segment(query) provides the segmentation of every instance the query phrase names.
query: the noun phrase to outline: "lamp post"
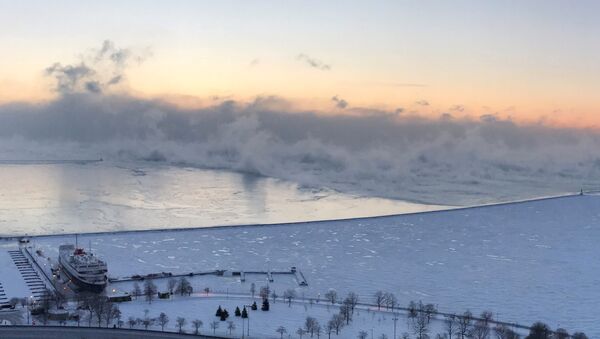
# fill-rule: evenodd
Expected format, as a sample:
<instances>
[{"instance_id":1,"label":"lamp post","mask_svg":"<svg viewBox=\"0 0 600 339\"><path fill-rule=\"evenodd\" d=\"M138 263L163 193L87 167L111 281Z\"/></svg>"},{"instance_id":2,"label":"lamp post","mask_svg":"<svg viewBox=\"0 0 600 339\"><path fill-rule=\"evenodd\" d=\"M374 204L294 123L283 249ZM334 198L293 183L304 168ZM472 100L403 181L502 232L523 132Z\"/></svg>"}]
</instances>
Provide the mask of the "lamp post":
<instances>
[{"instance_id":1,"label":"lamp post","mask_svg":"<svg viewBox=\"0 0 600 339\"><path fill-rule=\"evenodd\" d=\"M392 318L394 322L394 330L393 334L394 332L393 338L396 339L396 330L397 326L396 325L399 318L398 319L398 314L396 313L394 313L394 317Z\"/></svg>"},{"instance_id":2,"label":"lamp post","mask_svg":"<svg viewBox=\"0 0 600 339\"><path fill-rule=\"evenodd\" d=\"M250 313L248 311L246 312L248 321L247 331L247 335L249 338L250 334L249 335L250 327L250 319L249 315ZM244 330L244 320L242 317L242 339L246 338L245 337ZM244 308L249 307L247 308L251 310L252 305L243 305Z\"/></svg>"},{"instance_id":3,"label":"lamp post","mask_svg":"<svg viewBox=\"0 0 600 339\"><path fill-rule=\"evenodd\" d=\"M250 336L249 331L250 333L250 318L249 314L251 313L247 312L247 317L248 323L247 330L247 334L248 338ZM250 308L251 310L251 306L250 304ZM249 305L244 305L247 306Z\"/></svg>"}]
</instances>

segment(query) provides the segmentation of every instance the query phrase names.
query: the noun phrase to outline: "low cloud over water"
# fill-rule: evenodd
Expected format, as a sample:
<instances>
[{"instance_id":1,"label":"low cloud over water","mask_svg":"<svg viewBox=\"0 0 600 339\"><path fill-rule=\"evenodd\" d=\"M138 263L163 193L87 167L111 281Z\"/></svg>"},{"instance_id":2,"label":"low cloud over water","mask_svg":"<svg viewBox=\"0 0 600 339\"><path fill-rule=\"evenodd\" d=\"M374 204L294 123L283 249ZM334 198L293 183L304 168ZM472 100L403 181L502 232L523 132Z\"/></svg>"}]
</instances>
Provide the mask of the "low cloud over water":
<instances>
[{"instance_id":1,"label":"low cloud over water","mask_svg":"<svg viewBox=\"0 0 600 339\"><path fill-rule=\"evenodd\" d=\"M416 113L406 114L402 110L384 111L349 107L345 100L343 114L332 115L309 111L293 111L282 98L262 97L247 104L230 100L199 109L184 109L161 100L137 98L122 91L116 92L109 89L124 81L126 65L143 60L127 50L117 48L109 42L85 60L72 65L53 64L46 72L56 80L57 99L42 104L12 103L0 106L0 155L6 159L100 157L107 159L153 161L247 172L295 181L307 186L325 186L346 192L446 204L464 204L543 195L596 187L600 182L600 135L591 131L551 127L541 124L521 125L489 115L477 119L455 118L448 112L437 119L425 118Z\"/></svg>"}]
</instances>

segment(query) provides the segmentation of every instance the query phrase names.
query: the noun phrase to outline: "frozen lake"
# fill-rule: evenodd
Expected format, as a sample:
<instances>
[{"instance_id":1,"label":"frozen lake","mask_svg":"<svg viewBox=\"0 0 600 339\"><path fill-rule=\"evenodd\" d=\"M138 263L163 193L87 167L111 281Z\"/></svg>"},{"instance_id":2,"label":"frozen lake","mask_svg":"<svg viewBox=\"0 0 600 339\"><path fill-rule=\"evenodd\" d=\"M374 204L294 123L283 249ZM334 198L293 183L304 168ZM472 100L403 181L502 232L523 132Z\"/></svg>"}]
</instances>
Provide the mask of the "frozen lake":
<instances>
[{"instance_id":1,"label":"frozen lake","mask_svg":"<svg viewBox=\"0 0 600 339\"><path fill-rule=\"evenodd\" d=\"M434 210L444 207L393 200L353 196L326 189L303 188L293 183L248 174L146 163L119 163L101 162L84 164L68 163L0 163L0 235L41 234L210 226L220 225L270 223L346 218Z\"/></svg>"},{"instance_id":2,"label":"frozen lake","mask_svg":"<svg viewBox=\"0 0 600 339\"><path fill-rule=\"evenodd\" d=\"M115 233L83 236L79 239L85 244L91 239L93 250L108 260L110 275L118 276L165 271L178 272L215 269L283 269L297 265L306 276L309 286L298 291L309 296L323 295L329 288L336 288L341 295L353 290L368 300L379 289L396 293L403 306L413 299L438 304L440 310L454 312L491 310L499 320L530 324L538 320L548 323L552 328L563 327L570 331L583 330L592 338L600 337L599 313L600 251L597 242L600 237L600 195L567 197L484 207L419 214L349 220L251 227L229 227L157 232ZM37 237L32 242L50 256L56 258L58 245L74 239L62 237ZM194 288L230 289L248 292L249 282L244 284L206 280L195 284ZM287 288L276 283L272 286L278 289Z\"/></svg>"}]
</instances>

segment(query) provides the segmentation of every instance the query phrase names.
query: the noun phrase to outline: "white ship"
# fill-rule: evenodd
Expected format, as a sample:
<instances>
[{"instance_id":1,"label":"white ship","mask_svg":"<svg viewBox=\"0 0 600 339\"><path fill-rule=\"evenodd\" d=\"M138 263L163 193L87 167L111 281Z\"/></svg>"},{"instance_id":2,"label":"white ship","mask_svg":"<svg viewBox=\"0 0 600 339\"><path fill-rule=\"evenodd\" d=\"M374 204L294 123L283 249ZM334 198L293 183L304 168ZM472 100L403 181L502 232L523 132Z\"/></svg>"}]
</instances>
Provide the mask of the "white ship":
<instances>
[{"instance_id":1,"label":"white ship","mask_svg":"<svg viewBox=\"0 0 600 339\"><path fill-rule=\"evenodd\" d=\"M59 248L59 263L63 272L72 280L70 281L82 289L97 292L101 292L106 287L107 281L107 266L105 262L96 257L91 253L87 253L81 248L77 248L73 245L61 245Z\"/></svg>"}]
</instances>

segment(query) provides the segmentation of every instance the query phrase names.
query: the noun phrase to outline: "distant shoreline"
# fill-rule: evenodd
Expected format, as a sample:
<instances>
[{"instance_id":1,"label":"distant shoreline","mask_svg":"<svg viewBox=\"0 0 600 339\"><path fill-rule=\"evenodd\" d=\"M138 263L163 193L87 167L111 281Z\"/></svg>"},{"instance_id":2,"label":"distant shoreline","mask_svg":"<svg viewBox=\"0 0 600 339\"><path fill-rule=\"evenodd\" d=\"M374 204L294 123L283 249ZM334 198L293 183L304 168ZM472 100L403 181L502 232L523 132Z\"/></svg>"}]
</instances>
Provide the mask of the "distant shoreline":
<instances>
[{"instance_id":1,"label":"distant shoreline","mask_svg":"<svg viewBox=\"0 0 600 339\"><path fill-rule=\"evenodd\" d=\"M42 160L26 159L22 160L14 159L0 159L0 165L36 165L59 164L82 164L103 162L103 157L98 159L56 159Z\"/></svg>"}]
</instances>

